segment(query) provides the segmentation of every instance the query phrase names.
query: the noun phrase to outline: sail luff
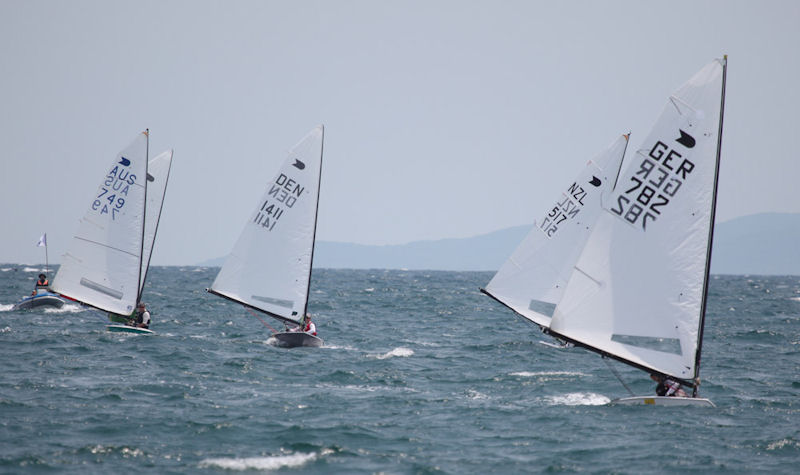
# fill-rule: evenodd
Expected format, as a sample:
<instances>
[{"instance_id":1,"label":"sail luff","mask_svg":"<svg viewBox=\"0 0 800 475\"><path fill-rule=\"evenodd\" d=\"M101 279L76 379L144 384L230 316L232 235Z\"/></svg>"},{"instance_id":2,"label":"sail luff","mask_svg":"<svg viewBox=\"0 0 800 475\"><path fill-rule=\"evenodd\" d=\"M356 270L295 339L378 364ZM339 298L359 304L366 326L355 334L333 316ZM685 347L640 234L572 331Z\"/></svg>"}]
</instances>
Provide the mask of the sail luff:
<instances>
[{"instance_id":1,"label":"sail luff","mask_svg":"<svg viewBox=\"0 0 800 475\"><path fill-rule=\"evenodd\" d=\"M324 125L320 125L321 129L321 140L319 160L319 167L316 202L312 235L312 242L308 276L308 282L306 288L306 296L303 314L303 318L308 313L308 304L310 292L311 277L313 270L313 262L315 247L316 232L318 216L319 200L321 189L322 163L324 151Z\"/></svg>"},{"instance_id":2,"label":"sail luff","mask_svg":"<svg viewBox=\"0 0 800 475\"><path fill-rule=\"evenodd\" d=\"M715 221L717 196L718 188L722 141L725 100L727 65L727 55L724 55L723 60L722 80L718 136L713 185L708 239L703 291L701 305L701 312L698 331L698 340L695 361L695 370L694 379L696 383L699 383L699 376L705 317L706 313L712 250ZM694 398L697 394L697 385L694 385L693 394Z\"/></svg>"}]
</instances>

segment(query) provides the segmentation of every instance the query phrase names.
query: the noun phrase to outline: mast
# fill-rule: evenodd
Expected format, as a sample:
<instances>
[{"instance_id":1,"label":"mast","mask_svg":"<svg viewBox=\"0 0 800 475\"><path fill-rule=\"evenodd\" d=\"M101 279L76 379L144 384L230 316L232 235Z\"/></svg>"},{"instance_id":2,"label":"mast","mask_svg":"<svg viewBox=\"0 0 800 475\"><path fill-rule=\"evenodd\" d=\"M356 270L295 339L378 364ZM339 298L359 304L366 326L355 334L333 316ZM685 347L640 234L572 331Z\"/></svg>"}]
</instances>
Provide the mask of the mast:
<instances>
[{"instance_id":1,"label":"mast","mask_svg":"<svg viewBox=\"0 0 800 475\"><path fill-rule=\"evenodd\" d=\"M724 56L722 61L723 65L718 136L713 186L708 239L707 246L703 293L701 299L701 311L698 332L698 340L695 361L695 366L694 383L692 397L696 397L699 383L699 371L701 359L701 353L704 329L704 324L706 311L712 249L715 220L716 205L719 174L719 169L721 153L726 84L727 62L727 55Z\"/></svg>"},{"instance_id":2,"label":"mast","mask_svg":"<svg viewBox=\"0 0 800 475\"><path fill-rule=\"evenodd\" d=\"M315 244L316 232L318 213L319 199L321 183L322 162L324 147L324 125L320 125L322 133L320 145L320 153L319 172L317 194L315 209L314 222L312 236L312 243L310 260L309 265L308 282L306 290L306 296L303 314L301 321L305 318L307 311L310 292L310 285L313 266L313 260Z\"/></svg>"},{"instance_id":3,"label":"mast","mask_svg":"<svg viewBox=\"0 0 800 475\"><path fill-rule=\"evenodd\" d=\"M139 272L137 282L138 290L137 292L136 305L140 302L144 286L142 282L141 268L144 251L144 242L146 222L147 196L147 180L149 156L149 128L145 130L146 142L145 172L144 183L144 195L143 206L142 223L141 236L139 260ZM140 282L143 285L138 285ZM151 247L151 253L152 251L152 245Z\"/></svg>"}]
</instances>

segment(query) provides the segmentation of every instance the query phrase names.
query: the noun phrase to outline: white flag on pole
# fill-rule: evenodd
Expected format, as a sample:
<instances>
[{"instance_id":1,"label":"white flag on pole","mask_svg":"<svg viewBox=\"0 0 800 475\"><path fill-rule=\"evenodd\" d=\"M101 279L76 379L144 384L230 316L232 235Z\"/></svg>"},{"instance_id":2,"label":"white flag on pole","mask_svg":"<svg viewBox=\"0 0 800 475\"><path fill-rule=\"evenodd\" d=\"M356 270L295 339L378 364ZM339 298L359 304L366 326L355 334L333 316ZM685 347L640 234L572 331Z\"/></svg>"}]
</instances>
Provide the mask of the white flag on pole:
<instances>
[{"instance_id":1,"label":"white flag on pole","mask_svg":"<svg viewBox=\"0 0 800 475\"><path fill-rule=\"evenodd\" d=\"M46 237L46 233L44 233L40 238L37 244L37 247L45 247L47 246Z\"/></svg>"}]
</instances>

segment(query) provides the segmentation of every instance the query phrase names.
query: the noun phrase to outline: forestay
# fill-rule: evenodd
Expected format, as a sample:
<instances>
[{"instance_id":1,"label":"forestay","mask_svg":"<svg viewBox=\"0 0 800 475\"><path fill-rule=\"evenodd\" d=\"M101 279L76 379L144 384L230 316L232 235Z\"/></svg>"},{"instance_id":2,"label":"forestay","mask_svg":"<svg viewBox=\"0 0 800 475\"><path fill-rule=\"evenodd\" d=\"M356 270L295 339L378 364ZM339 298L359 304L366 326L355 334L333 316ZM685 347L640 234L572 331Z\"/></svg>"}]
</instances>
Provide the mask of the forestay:
<instances>
[{"instance_id":1,"label":"forestay","mask_svg":"<svg viewBox=\"0 0 800 475\"><path fill-rule=\"evenodd\" d=\"M319 126L312 131L291 150L275 178L267 183L266 190L248 220L239 238L211 287L211 292L258 309L280 319L300 323L306 310L312 260L321 171L323 127Z\"/></svg>"},{"instance_id":2,"label":"forestay","mask_svg":"<svg viewBox=\"0 0 800 475\"><path fill-rule=\"evenodd\" d=\"M133 311L139 292L146 187L145 182L148 158L148 132L143 132L115 158L113 163L101 182L86 213L80 222L77 233L73 238L52 285L54 291L93 306L113 313L127 315Z\"/></svg>"},{"instance_id":3,"label":"forestay","mask_svg":"<svg viewBox=\"0 0 800 475\"><path fill-rule=\"evenodd\" d=\"M523 317L543 327L548 327L556 305L560 302L569 277L593 226L602 209L601 202L612 190L621 166L628 140L627 135L622 135L604 151L589 162L578 176L535 224L533 228L488 284L484 292L506 305Z\"/></svg>"},{"instance_id":4,"label":"forestay","mask_svg":"<svg viewBox=\"0 0 800 475\"><path fill-rule=\"evenodd\" d=\"M625 169L604 212L600 216L577 263L551 322L551 332L644 369L658 372L687 381L696 376L696 357L703 314L717 169L717 144L720 131L720 101L723 77L723 60L716 60L705 67L671 96L652 130Z\"/></svg>"}]
</instances>

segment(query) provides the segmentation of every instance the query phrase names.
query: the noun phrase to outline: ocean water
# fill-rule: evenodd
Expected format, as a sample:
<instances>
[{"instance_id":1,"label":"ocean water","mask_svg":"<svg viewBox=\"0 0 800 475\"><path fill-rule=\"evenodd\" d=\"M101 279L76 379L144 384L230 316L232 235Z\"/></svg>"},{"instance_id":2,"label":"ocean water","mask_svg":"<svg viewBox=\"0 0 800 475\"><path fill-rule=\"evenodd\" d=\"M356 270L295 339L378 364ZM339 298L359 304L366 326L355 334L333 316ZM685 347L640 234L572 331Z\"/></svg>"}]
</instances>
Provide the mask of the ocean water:
<instances>
[{"instance_id":1,"label":"ocean water","mask_svg":"<svg viewBox=\"0 0 800 475\"><path fill-rule=\"evenodd\" d=\"M714 276L711 283L703 358L701 395L715 401L716 409L606 406L610 399L628 394L600 357L581 349L555 349L539 343L549 339L477 290L493 273L380 270L314 270L310 307L326 347L319 349L282 349L270 345L268 328L242 308L203 292L217 274L215 268L153 267L145 294L153 315L154 337L105 332L102 315L70 305L60 310L12 312L11 305L30 290L39 267L0 265L0 473L323 473L450 474L547 472L632 473L796 473L800 457L800 277ZM644 373L613 362L623 379L639 394L652 394L653 384Z\"/></svg>"}]
</instances>

